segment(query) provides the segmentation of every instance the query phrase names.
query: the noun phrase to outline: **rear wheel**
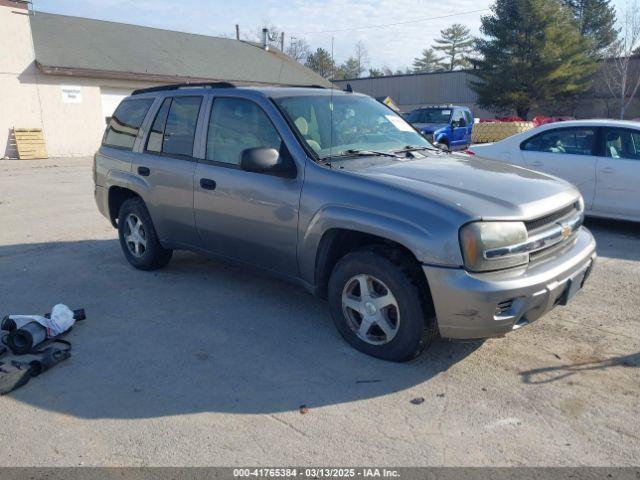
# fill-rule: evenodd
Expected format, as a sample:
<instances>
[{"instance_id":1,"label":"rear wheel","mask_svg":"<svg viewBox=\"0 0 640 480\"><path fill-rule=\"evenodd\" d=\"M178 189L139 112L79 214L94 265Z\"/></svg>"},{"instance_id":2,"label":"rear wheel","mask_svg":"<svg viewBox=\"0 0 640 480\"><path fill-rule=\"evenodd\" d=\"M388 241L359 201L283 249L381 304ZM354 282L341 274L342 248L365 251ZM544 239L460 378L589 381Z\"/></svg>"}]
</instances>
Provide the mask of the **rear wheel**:
<instances>
[{"instance_id":1,"label":"rear wheel","mask_svg":"<svg viewBox=\"0 0 640 480\"><path fill-rule=\"evenodd\" d=\"M163 267L170 261L173 251L162 247L159 242L152 222L144 202L139 198L131 198L123 203L120 209L118 219L118 230L121 247L126 258L131 265L138 269L145 270L155 270Z\"/></svg>"},{"instance_id":2,"label":"rear wheel","mask_svg":"<svg viewBox=\"0 0 640 480\"><path fill-rule=\"evenodd\" d=\"M331 275L328 294L333 321L345 340L357 349L372 356L393 361L406 361L416 357L437 335L437 328L432 306L428 298L428 287L414 261L402 252L378 247L373 247L349 253L338 262Z\"/></svg>"}]
</instances>

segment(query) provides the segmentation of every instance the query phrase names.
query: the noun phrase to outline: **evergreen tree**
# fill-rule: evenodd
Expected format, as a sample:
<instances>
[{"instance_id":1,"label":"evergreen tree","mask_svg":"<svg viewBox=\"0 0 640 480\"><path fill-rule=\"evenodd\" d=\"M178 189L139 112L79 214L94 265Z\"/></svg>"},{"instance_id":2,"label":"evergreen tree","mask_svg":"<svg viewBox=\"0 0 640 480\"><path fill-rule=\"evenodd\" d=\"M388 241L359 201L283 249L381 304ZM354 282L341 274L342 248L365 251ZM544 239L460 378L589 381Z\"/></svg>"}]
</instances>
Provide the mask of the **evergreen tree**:
<instances>
[{"instance_id":1,"label":"evergreen tree","mask_svg":"<svg viewBox=\"0 0 640 480\"><path fill-rule=\"evenodd\" d=\"M478 93L480 106L501 112L515 110L519 116L526 119L531 109L546 101L560 101L589 89L592 74L596 68L596 61L588 53L591 44L582 37L568 9L557 0L497 0L492 9L492 14L482 18L481 31L485 37L476 41L481 59L474 62L479 69L477 73L479 80L470 82L471 87Z\"/></svg>"},{"instance_id":2,"label":"evergreen tree","mask_svg":"<svg viewBox=\"0 0 640 480\"><path fill-rule=\"evenodd\" d=\"M470 64L468 57L473 50L475 41L471 35L469 29L461 24L454 24L440 32L441 38L435 40L436 45L432 49L441 53L445 56L443 65L446 70L452 71L458 68L468 68Z\"/></svg>"},{"instance_id":3,"label":"evergreen tree","mask_svg":"<svg viewBox=\"0 0 640 480\"><path fill-rule=\"evenodd\" d=\"M341 65L339 69L346 79L351 79L358 78L362 72L360 64L356 57L349 57L345 63Z\"/></svg>"},{"instance_id":4,"label":"evergreen tree","mask_svg":"<svg viewBox=\"0 0 640 480\"><path fill-rule=\"evenodd\" d=\"M335 64L329 52L322 48L318 48L315 52L309 54L306 59L305 64L306 66L320 75L325 78L331 78L335 69Z\"/></svg>"},{"instance_id":5,"label":"evergreen tree","mask_svg":"<svg viewBox=\"0 0 640 480\"><path fill-rule=\"evenodd\" d=\"M428 73L440 70L442 70L441 62L442 58L437 56L432 48L428 48L423 50L421 56L414 59L413 64L413 73Z\"/></svg>"},{"instance_id":6,"label":"evergreen tree","mask_svg":"<svg viewBox=\"0 0 640 480\"><path fill-rule=\"evenodd\" d=\"M576 21L581 34L592 42L590 53L597 57L601 57L607 48L617 39L616 22L616 14L614 6L610 4L610 0L563 0L563 2L571 11Z\"/></svg>"}]
</instances>

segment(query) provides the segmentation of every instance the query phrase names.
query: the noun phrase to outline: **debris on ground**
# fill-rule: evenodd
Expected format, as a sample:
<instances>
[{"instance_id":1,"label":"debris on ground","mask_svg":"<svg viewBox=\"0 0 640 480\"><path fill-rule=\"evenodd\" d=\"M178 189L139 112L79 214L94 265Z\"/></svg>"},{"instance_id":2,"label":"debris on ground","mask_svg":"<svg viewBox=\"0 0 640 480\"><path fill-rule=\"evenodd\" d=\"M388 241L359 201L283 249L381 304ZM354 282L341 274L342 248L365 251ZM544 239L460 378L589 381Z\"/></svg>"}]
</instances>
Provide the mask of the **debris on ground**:
<instances>
[{"instance_id":1,"label":"debris on ground","mask_svg":"<svg viewBox=\"0 0 640 480\"><path fill-rule=\"evenodd\" d=\"M300 414L307 414L309 411L308 407L304 404L300 406L299 409Z\"/></svg>"},{"instance_id":2,"label":"debris on ground","mask_svg":"<svg viewBox=\"0 0 640 480\"><path fill-rule=\"evenodd\" d=\"M425 399L422 397L417 397L411 400L411 402L412 404L417 405L424 403Z\"/></svg>"},{"instance_id":3,"label":"debris on ground","mask_svg":"<svg viewBox=\"0 0 640 480\"><path fill-rule=\"evenodd\" d=\"M0 363L0 395L8 393L24 385L32 378L37 376L70 357L71 343L60 338L70 331L75 322L86 318L84 310L72 310L65 305L59 304L54 306L50 314L40 315L9 315L4 317L0 325L2 332L0 337L4 345L0 346L0 358L8 352L7 345L13 354Z\"/></svg>"}]
</instances>

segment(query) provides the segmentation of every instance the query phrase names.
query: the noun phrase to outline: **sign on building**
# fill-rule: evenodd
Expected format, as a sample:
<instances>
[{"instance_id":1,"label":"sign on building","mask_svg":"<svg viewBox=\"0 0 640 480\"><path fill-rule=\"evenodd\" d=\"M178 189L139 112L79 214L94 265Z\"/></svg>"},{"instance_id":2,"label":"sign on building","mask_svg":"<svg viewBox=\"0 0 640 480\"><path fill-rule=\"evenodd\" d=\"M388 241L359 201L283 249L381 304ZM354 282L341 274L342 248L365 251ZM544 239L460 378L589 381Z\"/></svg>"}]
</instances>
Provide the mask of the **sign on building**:
<instances>
[{"instance_id":1,"label":"sign on building","mask_svg":"<svg viewBox=\"0 0 640 480\"><path fill-rule=\"evenodd\" d=\"M63 103L82 103L82 90L80 86L61 85L62 99Z\"/></svg>"}]
</instances>

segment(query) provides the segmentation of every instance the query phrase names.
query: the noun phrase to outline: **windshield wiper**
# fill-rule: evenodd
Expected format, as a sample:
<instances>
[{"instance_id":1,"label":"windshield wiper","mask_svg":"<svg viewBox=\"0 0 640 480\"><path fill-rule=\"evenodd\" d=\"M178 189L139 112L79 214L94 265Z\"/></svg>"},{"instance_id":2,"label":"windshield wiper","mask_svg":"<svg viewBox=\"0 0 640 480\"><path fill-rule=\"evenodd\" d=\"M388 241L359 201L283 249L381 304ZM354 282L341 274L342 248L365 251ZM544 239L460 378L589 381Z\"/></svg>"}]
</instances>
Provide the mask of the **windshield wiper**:
<instances>
[{"instance_id":1,"label":"windshield wiper","mask_svg":"<svg viewBox=\"0 0 640 480\"><path fill-rule=\"evenodd\" d=\"M392 153L400 154L398 153L403 153L415 151L426 150L440 150L436 147L434 147L430 145L428 146L416 146L408 145L401 149L397 150L396 150Z\"/></svg>"},{"instance_id":2,"label":"windshield wiper","mask_svg":"<svg viewBox=\"0 0 640 480\"><path fill-rule=\"evenodd\" d=\"M322 157L321 160L324 160L330 158L344 157L355 156L386 156L395 158L399 158L395 153L370 150L351 149L343 151L339 154L335 155L331 155L326 157Z\"/></svg>"}]
</instances>

